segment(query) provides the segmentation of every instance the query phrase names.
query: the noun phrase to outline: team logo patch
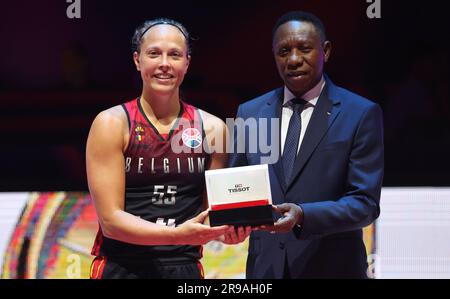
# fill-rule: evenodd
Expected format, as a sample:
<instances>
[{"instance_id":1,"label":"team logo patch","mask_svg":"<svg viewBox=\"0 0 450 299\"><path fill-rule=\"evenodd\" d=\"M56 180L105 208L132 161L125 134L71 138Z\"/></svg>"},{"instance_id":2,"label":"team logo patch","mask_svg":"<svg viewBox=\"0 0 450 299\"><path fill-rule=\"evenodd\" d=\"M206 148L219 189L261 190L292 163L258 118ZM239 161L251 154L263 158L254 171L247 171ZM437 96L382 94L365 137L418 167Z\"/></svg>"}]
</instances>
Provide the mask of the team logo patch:
<instances>
[{"instance_id":1,"label":"team logo patch","mask_svg":"<svg viewBox=\"0 0 450 299\"><path fill-rule=\"evenodd\" d=\"M135 130L136 136L135 134L136 141L142 141L143 137L142 134L144 133L144 129L140 126L139 126L135 128Z\"/></svg>"},{"instance_id":2,"label":"team logo patch","mask_svg":"<svg viewBox=\"0 0 450 299\"><path fill-rule=\"evenodd\" d=\"M188 128L183 131L182 136L183 143L188 147L193 148L198 148L202 143L202 136L200 132L195 128Z\"/></svg>"}]
</instances>

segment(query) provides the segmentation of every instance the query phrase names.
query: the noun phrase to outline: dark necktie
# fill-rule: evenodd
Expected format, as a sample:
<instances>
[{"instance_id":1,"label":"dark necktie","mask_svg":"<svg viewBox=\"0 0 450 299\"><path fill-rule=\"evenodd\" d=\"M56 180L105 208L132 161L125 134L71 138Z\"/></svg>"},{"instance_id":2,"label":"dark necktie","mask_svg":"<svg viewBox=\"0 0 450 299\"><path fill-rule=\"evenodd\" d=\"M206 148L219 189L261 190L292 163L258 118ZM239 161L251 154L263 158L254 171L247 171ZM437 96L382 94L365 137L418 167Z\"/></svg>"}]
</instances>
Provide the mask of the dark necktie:
<instances>
[{"instance_id":1,"label":"dark necktie","mask_svg":"<svg viewBox=\"0 0 450 299\"><path fill-rule=\"evenodd\" d=\"M295 98L289 101L289 105L293 108L293 113L290 119L287 133L284 146L282 159L286 185L290 182L293 169L297 155L297 151L301 129L301 113L304 107L307 102L301 99Z\"/></svg>"}]
</instances>

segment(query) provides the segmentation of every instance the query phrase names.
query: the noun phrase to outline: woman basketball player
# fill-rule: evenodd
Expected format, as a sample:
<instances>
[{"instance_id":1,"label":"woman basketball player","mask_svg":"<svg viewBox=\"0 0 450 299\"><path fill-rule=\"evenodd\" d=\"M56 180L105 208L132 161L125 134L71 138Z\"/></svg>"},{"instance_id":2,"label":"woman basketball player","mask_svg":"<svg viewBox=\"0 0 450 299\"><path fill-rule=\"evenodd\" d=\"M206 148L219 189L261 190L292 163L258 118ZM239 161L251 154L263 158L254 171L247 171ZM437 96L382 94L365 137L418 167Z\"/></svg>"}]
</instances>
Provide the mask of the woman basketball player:
<instances>
[{"instance_id":1,"label":"woman basketball player","mask_svg":"<svg viewBox=\"0 0 450 299\"><path fill-rule=\"evenodd\" d=\"M146 22L136 30L133 39L133 60L142 77L143 87L139 98L101 112L93 122L87 142L87 175L90 192L95 204L100 226L92 252L96 256L91 267L91 278L203 278L203 271L200 262L202 245L212 240L220 238L227 244L234 244L244 241L251 231L250 227L235 229L228 226L211 227L203 223L207 215L204 192L204 169L226 168L227 156L224 150L209 153L216 138L226 136L227 132L224 122L212 115L188 104L180 99L179 88L190 64L189 35L183 25L171 19L157 19Z\"/></svg>"}]
</instances>

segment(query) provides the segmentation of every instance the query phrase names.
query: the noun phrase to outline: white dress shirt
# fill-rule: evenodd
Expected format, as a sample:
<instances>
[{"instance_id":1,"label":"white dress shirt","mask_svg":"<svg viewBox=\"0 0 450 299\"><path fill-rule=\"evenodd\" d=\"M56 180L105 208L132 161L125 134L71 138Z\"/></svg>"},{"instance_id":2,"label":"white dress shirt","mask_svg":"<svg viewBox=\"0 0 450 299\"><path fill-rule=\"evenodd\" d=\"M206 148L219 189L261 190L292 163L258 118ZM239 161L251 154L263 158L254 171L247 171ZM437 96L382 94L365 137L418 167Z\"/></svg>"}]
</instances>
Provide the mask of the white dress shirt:
<instances>
[{"instance_id":1,"label":"white dress shirt","mask_svg":"<svg viewBox=\"0 0 450 299\"><path fill-rule=\"evenodd\" d=\"M318 84L302 96L302 99L308 102L301 113L301 130L298 145L297 154L299 150L313 111L316 104L325 84L325 81L322 75L322 77ZM292 99L297 97L285 86L284 89L284 98L281 116L281 154L284 150L284 146L289 125L290 119L293 113L293 108L287 103Z\"/></svg>"}]
</instances>

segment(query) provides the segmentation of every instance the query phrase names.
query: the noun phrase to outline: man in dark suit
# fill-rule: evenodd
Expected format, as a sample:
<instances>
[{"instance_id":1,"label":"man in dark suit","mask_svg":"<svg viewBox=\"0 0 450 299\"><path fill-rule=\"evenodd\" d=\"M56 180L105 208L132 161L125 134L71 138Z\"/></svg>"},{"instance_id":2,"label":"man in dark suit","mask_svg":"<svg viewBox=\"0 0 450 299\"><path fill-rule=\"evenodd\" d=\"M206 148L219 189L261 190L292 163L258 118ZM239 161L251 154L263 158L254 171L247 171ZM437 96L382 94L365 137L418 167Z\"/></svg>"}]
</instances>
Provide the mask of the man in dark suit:
<instances>
[{"instance_id":1,"label":"man in dark suit","mask_svg":"<svg viewBox=\"0 0 450 299\"><path fill-rule=\"evenodd\" d=\"M247 266L247 278L366 278L367 258L362 237L362 228L372 223L380 215L379 203L384 167L382 111L378 105L362 97L335 85L323 72L323 66L330 59L331 43L327 40L322 22L312 14L297 11L288 13L279 19L273 30L273 51L278 71L285 85L241 105L238 110L237 118L247 119L276 119L275 123L268 121L269 128L262 128L263 122L254 122L243 130L235 127L235 137L245 132L249 136L266 136L275 144L279 144L279 157L269 165L269 171L274 209L280 217L273 226L262 228L251 233ZM230 167L260 164L265 155L260 150L252 152L246 139L244 145L237 145L239 138L235 138L235 150L230 159ZM279 123L279 134L274 134L270 127ZM238 151L239 146L246 150Z\"/></svg>"}]
</instances>

